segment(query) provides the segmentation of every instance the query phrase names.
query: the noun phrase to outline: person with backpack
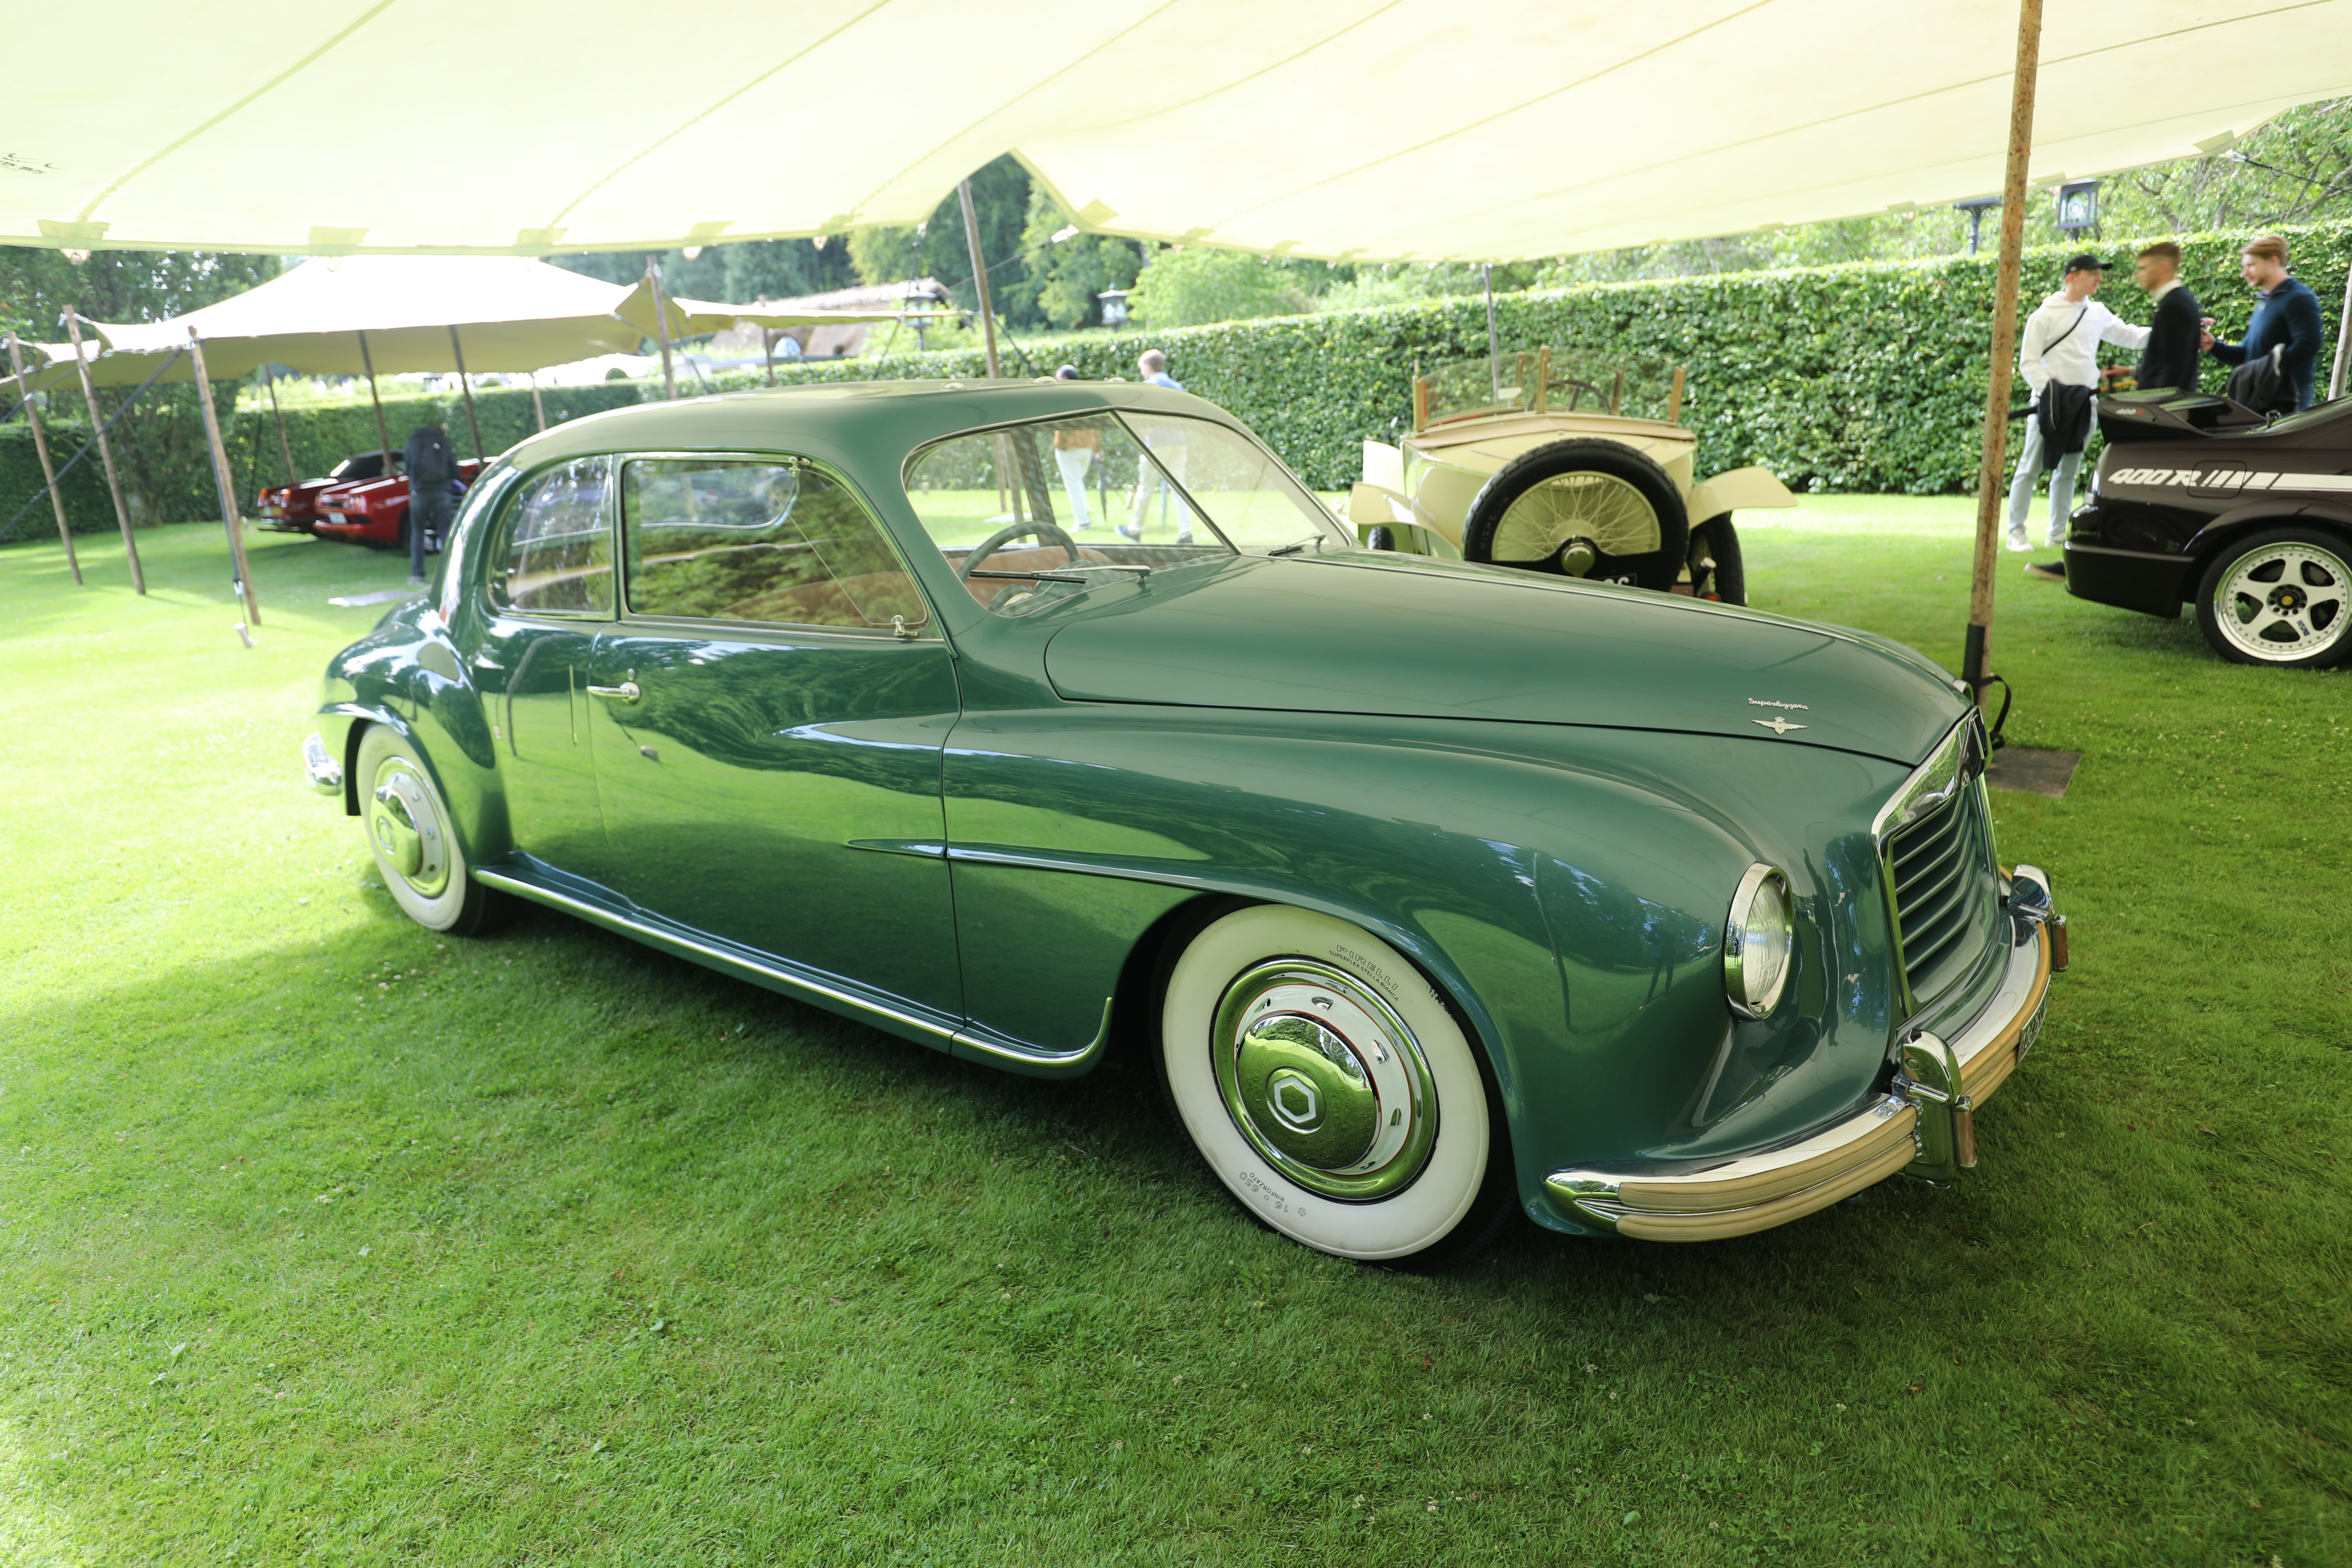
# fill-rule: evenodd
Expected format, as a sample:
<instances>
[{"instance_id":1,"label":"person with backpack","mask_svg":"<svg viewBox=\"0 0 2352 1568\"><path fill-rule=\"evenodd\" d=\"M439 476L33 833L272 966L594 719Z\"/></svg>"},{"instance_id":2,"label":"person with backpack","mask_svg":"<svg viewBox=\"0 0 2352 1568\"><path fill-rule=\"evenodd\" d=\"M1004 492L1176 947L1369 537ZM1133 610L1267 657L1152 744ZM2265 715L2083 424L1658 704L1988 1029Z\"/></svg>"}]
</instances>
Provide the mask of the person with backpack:
<instances>
[{"instance_id":1,"label":"person with backpack","mask_svg":"<svg viewBox=\"0 0 2352 1568\"><path fill-rule=\"evenodd\" d=\"M2225 395L2260 414L2281 414L2309 407L2314 399L2315 371L2324 340L2324 320L2318 299L2308 287L2287 273L2288 248L2282 236L2263 235L2248 243L2242 253L2242 276L2261 292L2243 340L2234 344L2214 338L2211 318L2202 320L2201 346L2223 363L2235 367Z\"/></svg>"},{"instance_id":2,"label":"person with backpack","mask_svg":"<svg viewBox=\"0 0 2352 1568\"><path fill-rule=\"evenodd\" d=\"M2045 299L2026 321L2021 333L2019 368L2031 387L2032 401L2009 498L2008 549L2022 552L2032 549L2025 526L2036 480L2046 468L2051 473L2048 544L2057 546L2065 539L2075 478L2091 426L2093 403L2100 379L2095 350L2102 341L2137 351L2148 340L2149 329L2127 324L2092 298L2102 282L2105 265L2091 254L2078 254L2065 263L2061 289Z\"/></svg>"},{"instance_id":3,"label":"person with backpack","mask_svg":"<svg viewBox=\"0 0 2352 1568\"><path fill-rule=\"evenodd\" d=\"M428 531L436 542L447 535L453 515L457 461L443 426L437 424L415 427L404 447L404 461L410 489L407 525L411 560L410 586L425 584L424 561Z\"/></svg>"}]
</instances>

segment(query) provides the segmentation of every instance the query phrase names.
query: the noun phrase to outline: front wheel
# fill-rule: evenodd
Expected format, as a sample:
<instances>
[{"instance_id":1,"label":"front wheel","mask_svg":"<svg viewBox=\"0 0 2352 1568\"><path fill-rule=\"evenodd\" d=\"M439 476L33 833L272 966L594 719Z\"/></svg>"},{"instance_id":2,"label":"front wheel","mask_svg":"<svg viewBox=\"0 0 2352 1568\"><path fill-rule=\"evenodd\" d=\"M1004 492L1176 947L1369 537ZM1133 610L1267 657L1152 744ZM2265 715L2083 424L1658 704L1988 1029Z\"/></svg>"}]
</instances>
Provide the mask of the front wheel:
<instances>
[{"instance_id":1,"label":"front wheel","mask_svg":"<svg viewBox=\"0 0 2352 1568\"><path fill-rule=\"evenodd\" d=\"M2331 534L2312 529L2288 528L2263 531L2231 545L2205 571L2197 599L2198 624L2210 644L2228 661L2293 668L2321 668L2342 661L2352 646L2352 571L2343 542Z\"/></svg>"},{"instance_id":2,"label":"front wheel","mask_svg":"<svg viewBox=\"0 0 2352 1568\"><path fill-rule=\"evenodd\" d=\"M1444 1002L1408 960L1370 932L1335 918L1283 906L1253 904L1214 920L1187 944L1168 975L1161 1014L1160 1060L1167 1088L1184 1126L1213 1173L1247 1213L1296 1241L1334 1256L1426 1268L1443 1267L1472 1255L1495 1237L1513 1213L1515 1194L1497 1101L1474 1047Z\"/></svg>"},{"instance_id":3,"label":"front wheel","mask_svg":"<svg viewBox=\"0 0 2352 1568\"><path fill-rule=\"evenodd\" d=\"M370 728L362 739L357 765L360 804L369 843L385 886L405 914L429 930L464 936L481 934L499 923L512 907L509 899L472 879L444 798L429 770L419 762L415 749L391 729L379 725Z\"/></svg>"}]
</instances>

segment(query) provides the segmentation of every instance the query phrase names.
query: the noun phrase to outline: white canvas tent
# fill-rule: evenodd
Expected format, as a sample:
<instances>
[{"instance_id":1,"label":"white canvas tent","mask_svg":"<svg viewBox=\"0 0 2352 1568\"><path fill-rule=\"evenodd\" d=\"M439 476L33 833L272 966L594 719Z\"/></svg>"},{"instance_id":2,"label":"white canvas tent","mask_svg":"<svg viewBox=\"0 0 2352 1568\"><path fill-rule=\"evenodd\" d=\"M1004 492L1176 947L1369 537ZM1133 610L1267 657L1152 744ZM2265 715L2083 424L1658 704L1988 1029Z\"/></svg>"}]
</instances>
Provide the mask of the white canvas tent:
<instances>
[{"instance_id":1,"label":"white canvas tent","mask_svg":"<svg viewBox=\"0 0 2352 1568\"><path fill-rule=\"evenodd\" d=\"M12 130L0 181L0 243L289 251L502 252L649 248L921 221L967 173L1010 151L1090 230L1324 258L1501 259L1719 234L1979 196L2000 189L2016 8L1999 0L693 0L655 16L623 0L582 0L559 11L458 0L232 0L194 7L156 0L89 0L12 16ZM2042 101L2030 180L2078 178L2221 147L2286 106L2352 87L2352 0L2055 0L2041 39ZM692 49L615 77L614 41L690 37ZM399 113L350 112L350 94L381 79L397 63ZM463 160L419 153L418 127Z\"/></svg>"}]
</instances>

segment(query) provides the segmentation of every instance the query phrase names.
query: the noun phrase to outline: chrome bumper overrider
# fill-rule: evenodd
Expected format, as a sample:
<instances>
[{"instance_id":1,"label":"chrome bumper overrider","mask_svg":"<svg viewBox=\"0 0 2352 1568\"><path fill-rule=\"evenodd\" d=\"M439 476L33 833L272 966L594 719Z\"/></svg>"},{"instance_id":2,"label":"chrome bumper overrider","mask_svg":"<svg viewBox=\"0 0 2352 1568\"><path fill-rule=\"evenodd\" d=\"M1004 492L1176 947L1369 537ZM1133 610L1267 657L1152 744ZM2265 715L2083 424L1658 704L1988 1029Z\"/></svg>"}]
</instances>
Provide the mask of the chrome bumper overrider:
<instances>
[{"instance_id":1,"label":"chrome bumper overrider","mask_svg":"<svg viewBox=\"0 0 2352 1568\"><path fill-rule=\"evenodd\" d=\"M314 731L305 739L302 748L304 767L310 784L323 795L339 795L342 793L343 777L341 764L329 754L320 733Z\"/></svg>"},{"instance_id":2,"label":"chrome bumper overrider","mask_svg":"<svg viewBox=\"0 0 2352 1568\"><path fill-rule=\"evenodd\" d=\"M1943 1180L1975 1163L1972 1113L2000 1085L2039 1039L2054 953L2063 948L2063 921L2051 912L2048 877L2034 867L2019 867L2012 878L2011 946L2000 988L1975 1019L1948 1041L1920 1030L1904 1039L1901 1068L1886 1094L1827 1129L1794 1144L1735 1159L1703 1171L1670 1175L1612 1173L1578 1168L1559 1171L1545 1179L1550 1194L1576 1221L1630 1237L1663 1241L1706 1241L1765 1230L1812 1213L1899 1172Z\"/></svg>"}]
</instances>

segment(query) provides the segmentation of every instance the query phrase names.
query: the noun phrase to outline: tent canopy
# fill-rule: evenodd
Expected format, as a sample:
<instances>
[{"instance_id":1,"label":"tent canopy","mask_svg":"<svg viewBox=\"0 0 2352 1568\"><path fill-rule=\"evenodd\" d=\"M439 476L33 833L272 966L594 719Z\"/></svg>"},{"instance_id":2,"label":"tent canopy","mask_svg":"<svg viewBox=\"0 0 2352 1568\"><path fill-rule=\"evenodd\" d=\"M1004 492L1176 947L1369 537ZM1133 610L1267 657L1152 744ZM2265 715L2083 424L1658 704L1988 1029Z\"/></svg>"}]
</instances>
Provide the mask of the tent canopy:
<instances>
[{"instance_id":1,"label":"tent canopy","mask_svg":"<svg viewBox=\"0 0 2352 1568\"><path fill-rule=\"evenodd\" d=\"M1727 233L1972 198L2000 188L2016 11L1984 0L1499 1L1465 10L1456 0L707 0L656 19L623 0L583 0L560 11L459 0L87 0L13 17L10 165L0 173L0 242L51 246L534 254L817 234L923 220L960 176L1008 151L1020 156L1084 226L1102 232L1339 259L1515 258ZM2044 23L2032 179L2043 184L2220 149L2288 105L2352 90L2352 0L2055 0ZM682 24L698 38L691 66L613 75L614 39L668 40ZM397 79L399 114L337 109ZM104 76L59 68L103 40ZM420 154L418 125L463 161Z\"/></svg>"},{"instance_id":2,"label":"tent canopy","mask_svg":"<svg viewBox=\"0 0 2352 1568\"><path fill-rule=\"evenodd\" d=\"M468 373L531 371L608 353L635 353L642 337L656 334L656 298L649 279L628 286L602 281L528 258L362 256L310 261L233 298L168 321L141 324L87 323L105 353L91 363L93 380L103 386L136 385L154 371L162 356L186 346L191 326L204 337L208 372L216 379L237 379L268 363L306 374L348 375L455 370L454 325ZM663 296L672 339L728 329L740 318L777 326L886 320L871 313L771 310ZM42 345L54 363L27 374L35 390L76 384L71 345ZM163 382L193 380L193 363L184 358L166 369Z\"/></svg>"}]
</instances>

